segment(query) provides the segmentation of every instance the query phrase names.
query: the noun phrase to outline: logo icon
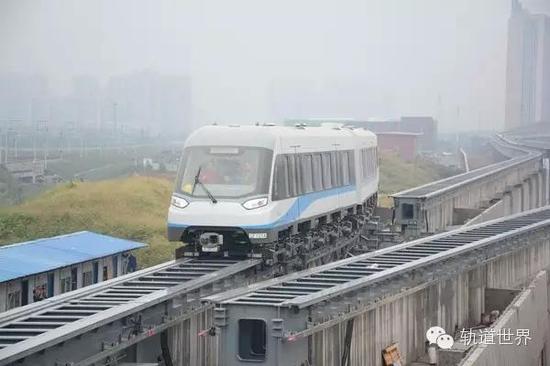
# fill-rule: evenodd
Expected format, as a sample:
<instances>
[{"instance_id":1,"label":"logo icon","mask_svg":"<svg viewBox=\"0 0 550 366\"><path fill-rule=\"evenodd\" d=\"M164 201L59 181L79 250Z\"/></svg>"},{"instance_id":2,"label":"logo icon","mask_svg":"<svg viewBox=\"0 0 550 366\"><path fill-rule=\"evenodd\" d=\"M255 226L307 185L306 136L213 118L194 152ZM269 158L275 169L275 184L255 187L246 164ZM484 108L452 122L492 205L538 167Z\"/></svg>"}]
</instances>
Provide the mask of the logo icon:
<instances>
[{"instance_id":1,"label":"logo icon","mask_svg":"<svg viewBox=\"0 0 550 366\"><path fill-rule=\"evenodd\" d=\"M426 337L430 344L436 344L442 349L449 349L453 347L454 341L453 337L447 334L443 328L438 326L435 326L428 329L426 333Z\"/></svg>"}]
</instances>

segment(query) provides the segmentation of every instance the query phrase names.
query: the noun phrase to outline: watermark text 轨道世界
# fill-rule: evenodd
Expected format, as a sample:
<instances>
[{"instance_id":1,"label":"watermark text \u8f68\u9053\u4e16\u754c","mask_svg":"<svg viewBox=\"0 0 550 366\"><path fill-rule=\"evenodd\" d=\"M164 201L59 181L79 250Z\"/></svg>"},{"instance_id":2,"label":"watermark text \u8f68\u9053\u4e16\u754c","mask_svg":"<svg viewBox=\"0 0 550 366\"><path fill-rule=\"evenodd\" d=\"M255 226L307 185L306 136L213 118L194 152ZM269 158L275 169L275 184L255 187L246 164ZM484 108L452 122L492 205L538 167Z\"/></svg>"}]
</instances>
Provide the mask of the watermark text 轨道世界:
<instances>
[{"instance_id":1,"label":"watermark text \u8f68\u9053\u4e16\u754c","mask_svg":"<svg viewBox=\"0 0 550 366\"><path fill-rule=\"evenodd\" d=\"M483 345L492 345L496 344L501 345L515 345L517 346L526 345L532 340L529 329L518 329L514 330L510 328L502 328L500 329L488 328L480 330L476 330L463 328L460 333L460 342L467 346L482 344Z\"/></svg>"}]
</instances>

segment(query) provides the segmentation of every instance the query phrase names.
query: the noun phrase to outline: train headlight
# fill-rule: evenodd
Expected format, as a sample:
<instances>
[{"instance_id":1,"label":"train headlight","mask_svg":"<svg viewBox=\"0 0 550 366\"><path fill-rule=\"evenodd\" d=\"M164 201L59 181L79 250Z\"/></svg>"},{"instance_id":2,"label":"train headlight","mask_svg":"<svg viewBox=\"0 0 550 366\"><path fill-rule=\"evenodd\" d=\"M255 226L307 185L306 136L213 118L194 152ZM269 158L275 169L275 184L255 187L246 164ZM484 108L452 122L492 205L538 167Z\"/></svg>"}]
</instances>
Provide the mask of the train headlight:
<instances>
[{"instance_id":1,"label":"train headlight","mask_svg":"<svg viewBox=\"0 0 550 366\"><path fill-rule=\"evenodd\" d=\"M265 206L267 205L268 201L267 197L263 197L261 198L257 198L249 200L243 203L243 207L249 210L254 209Z\"/></svg>"},{"instance_id":2,"label":"train headlight","mask_svg":"<svg viewBox=\"0 0 550 366\"><path fill-rule=\"evenodd\" d=\"M177 196L172 196L171 201L171 205L173 206L181 209L184 208L189 205L189 202L182 198Z\"/></svg>"}]
</instances>

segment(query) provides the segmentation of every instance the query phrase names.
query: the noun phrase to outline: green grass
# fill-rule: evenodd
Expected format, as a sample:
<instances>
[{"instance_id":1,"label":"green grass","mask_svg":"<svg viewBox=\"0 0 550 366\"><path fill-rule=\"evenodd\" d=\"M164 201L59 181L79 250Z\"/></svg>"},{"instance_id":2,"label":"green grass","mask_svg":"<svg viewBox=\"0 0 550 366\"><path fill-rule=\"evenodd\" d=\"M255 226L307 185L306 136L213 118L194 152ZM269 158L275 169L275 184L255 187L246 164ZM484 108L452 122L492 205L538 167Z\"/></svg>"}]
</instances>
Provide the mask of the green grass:
<instances>
[{"instance_id":1,"label":"green grass","mask_svg":"<svg viewBox=\"0 0 550 366\"><path fill-rule=\"evenodd\" d=\"M386 196L394 193L421 185L460 173L459 171L445 167L425 159L419 158L411 162L407 162L401 159L396 155L392 154L382 154L380 158L380 205L386 207L392 207L392 200Z\"/></svg>"},{"instance_id":2,"label":"green grass","mask_svg":"<svg viewBox=\"0 0 550 366\"><path fill-rule=\"evenodd\" d=\"M0 209L0 243L4 244L69 233L83 230L87 230L143 242L149 244L148 248L137 251L138 262L141 267L150 266L171 259L176 245L167 241L165 237L167 211L173 183L167 179L135 176L98 182L65 183L19 205Z\"/></svg>"}]
</instances>

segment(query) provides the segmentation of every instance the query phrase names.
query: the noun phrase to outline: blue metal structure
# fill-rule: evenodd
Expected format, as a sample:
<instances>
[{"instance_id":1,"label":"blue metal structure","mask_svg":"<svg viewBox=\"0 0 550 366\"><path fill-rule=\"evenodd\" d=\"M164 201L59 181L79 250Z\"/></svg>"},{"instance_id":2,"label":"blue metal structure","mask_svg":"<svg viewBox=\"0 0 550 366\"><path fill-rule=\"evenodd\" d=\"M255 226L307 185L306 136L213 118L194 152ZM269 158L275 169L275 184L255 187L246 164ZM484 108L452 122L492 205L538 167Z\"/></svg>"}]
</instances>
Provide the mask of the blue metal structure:
<instances>
[{"instance_id":1,"label":"blue metal structure","mask_svg":"<svg viewBox=\"0 0 550 366\"><path fill-rule=\"evenodd\" d=\"M6 281L50 271L55 269L72 265L144 247L145 244L86 231L82 231L65 235L8 245L0 247L0 282Z\"/></svg>"}]
</instances>

